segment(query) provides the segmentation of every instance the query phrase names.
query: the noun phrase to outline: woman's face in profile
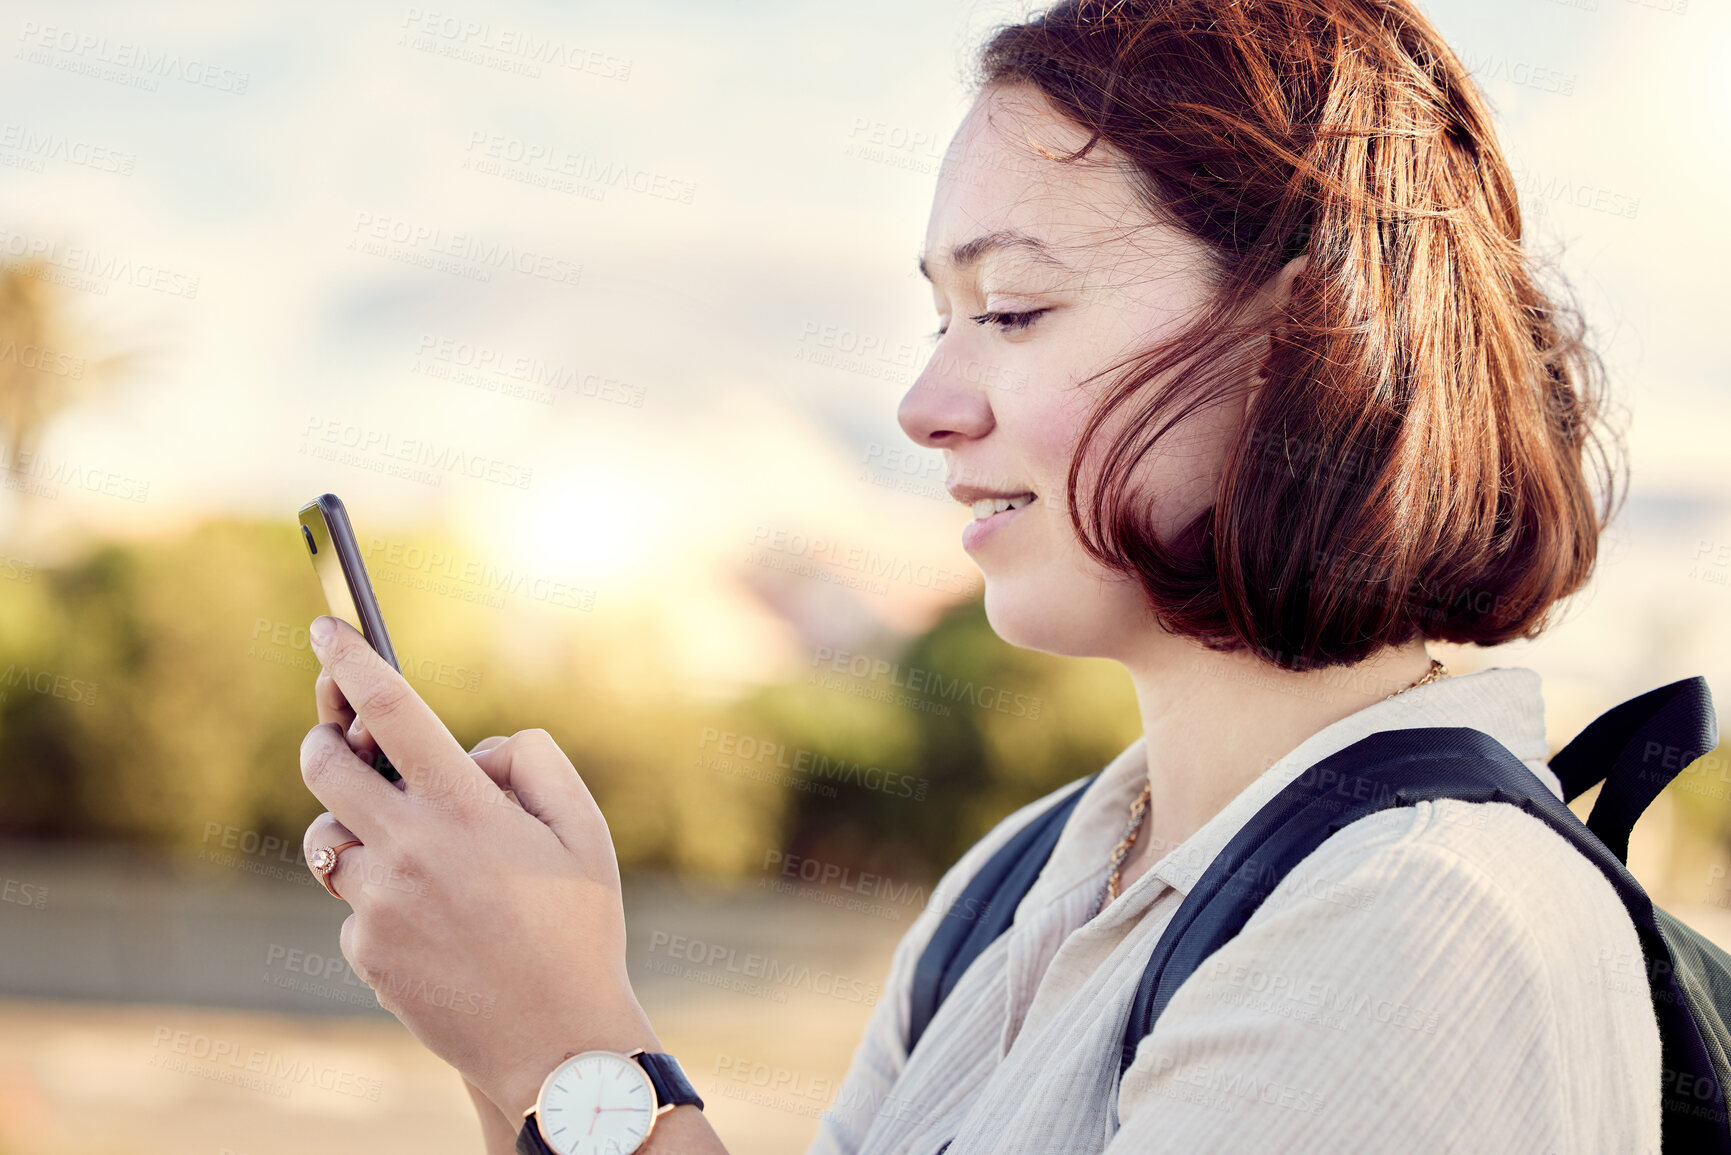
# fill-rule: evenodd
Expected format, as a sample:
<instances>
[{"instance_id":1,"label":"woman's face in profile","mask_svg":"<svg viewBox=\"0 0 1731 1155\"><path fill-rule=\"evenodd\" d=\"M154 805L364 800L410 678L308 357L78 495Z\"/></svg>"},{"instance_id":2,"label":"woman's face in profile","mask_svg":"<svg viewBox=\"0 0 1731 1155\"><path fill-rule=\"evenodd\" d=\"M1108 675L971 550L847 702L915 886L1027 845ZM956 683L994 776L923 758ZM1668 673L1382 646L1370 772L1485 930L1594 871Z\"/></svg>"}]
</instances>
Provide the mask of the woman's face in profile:
<instances>
[{"instance_id":1,"label":"woman's face in profile","mask_svg":"<svg viewBox=\"0 0 1731 1155\"><path fill-rule=\"evenodd\" d=\"M974 492L1035 496L1031 504L967 524L962 543L985 577L985 607L994 631L1014 645L1067 655L1121 657L1160 636L1137 583L1100 567L1080 546L1064 501L1069 464L1092 407L1107 382L1077 383L1128 354L1176 333L1203 301L1211 270L1204 247L1173 228L1153 223L1138 194L1101 144L1081 162L1063 164L1041 153L1066 154L1086 141L1086 133L1060 116L1032 87L987 86L951 142L938 183L922 256L942 334L928 363L900 404L898 421L916 443L944 450L950 491L971 502ZM1242 413L1241 407L1217 407L1192 416L1163 438L1137 474L1139 498L1158 535L1169 536L1211 503L1227 442ZM1093 470L1085 464L1077 501L1087 502ZM1115 424L1095 436L1091 456L1106 447Z\"/></svg>"}]
</instances>

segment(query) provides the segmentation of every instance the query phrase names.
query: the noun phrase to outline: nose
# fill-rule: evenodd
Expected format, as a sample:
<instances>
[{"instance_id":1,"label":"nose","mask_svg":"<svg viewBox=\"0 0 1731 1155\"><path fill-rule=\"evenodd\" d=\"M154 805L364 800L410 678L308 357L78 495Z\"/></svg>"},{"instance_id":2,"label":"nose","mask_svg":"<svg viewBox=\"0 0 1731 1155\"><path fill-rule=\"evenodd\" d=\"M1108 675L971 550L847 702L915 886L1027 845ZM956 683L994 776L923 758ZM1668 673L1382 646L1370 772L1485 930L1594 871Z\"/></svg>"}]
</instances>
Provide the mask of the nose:
<instances>
[{"instance_id":1,"label":"nose","mask_svg":"<svg viewBox=\"0 0 1731 1155\"><path fill-rule=\"evenodd\" d=\"M906 435L919 445L932 448L953 448L962 439L982 437L994 427L995 419L985 389L954 369L955 357L939 348L932 356L899 404L897 418Z\"/></svg>"}]
</instances>

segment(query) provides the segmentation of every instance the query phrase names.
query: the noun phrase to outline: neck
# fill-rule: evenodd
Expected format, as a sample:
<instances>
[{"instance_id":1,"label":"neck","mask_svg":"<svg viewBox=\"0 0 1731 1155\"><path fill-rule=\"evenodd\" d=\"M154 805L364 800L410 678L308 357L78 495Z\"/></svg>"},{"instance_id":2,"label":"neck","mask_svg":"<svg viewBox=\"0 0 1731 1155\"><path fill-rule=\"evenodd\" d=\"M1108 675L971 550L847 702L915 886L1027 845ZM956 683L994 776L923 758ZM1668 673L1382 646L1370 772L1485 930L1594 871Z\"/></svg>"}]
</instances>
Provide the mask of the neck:
<instances>
[{"instance_id":1,"label":"neck","mask_svg":"<svg viewBox=\"0 0 1731 1155\"><path fill-rule=\"evenodd\" d=\"M1133 681L1143 722L1150 788L1149 810L1131 857L1153 862L1190 837L1257 777L1312 734L1406 687L1428 671L1430 659L1421 640L1385 649L1357 665L1294 674L1245 653L1219 653L1165 634L1157 640L1158 652L1123 661Z\"/></svg>"}]
</instances>

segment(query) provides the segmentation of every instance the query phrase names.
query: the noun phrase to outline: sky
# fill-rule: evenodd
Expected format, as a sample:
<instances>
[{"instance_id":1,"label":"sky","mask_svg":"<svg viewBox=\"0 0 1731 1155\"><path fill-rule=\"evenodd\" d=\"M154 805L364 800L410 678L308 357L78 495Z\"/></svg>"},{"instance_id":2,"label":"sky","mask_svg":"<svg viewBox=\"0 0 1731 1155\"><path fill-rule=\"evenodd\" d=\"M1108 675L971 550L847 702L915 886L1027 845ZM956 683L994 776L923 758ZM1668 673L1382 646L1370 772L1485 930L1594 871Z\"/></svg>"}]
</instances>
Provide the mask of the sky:
<instances>
[{"instance_id":1,"label":"sky","mask_svg":"<svg viewBox=\"0 0 1731 1155\"><path fill-rule=\"evenodd\" d=\"M361 528L438 523L503 563L564 575L611 606L648 599L686 635L691 677L720 686L785 674L815 633L843 645L881 627L911 633L980 581L958 538L968 513L942 493L942 459L909 443L894 417L936 320L915 266L943 149L965 112L968 54L993 25L1031 12L1024 5L947 3L303 4L292 6L171 0L150 5L8 3L0 30L0 256L49 255L79 315L70 357L133 352L135 368L55 420L42 456L108 477L106 492L73 488L7 505L0 518L45 561L94 537L168 533L214 513L285 519L318 491L340 492ZM1722 340L1731 192L1731 19L1701 0L1438 0L1423 5L1490 98L1538 251L1552 255L1586 315L1630 423L1631 505L1593 590L1563 629L1497 659L1535 664L1564 698L1706 671L1730 694L1731 354ZM774 613L749 589L766 559L812 567ZM924 576L861 589L844 559L875 549ZM426 468L459 453L474 477Z\"/></svg>"}]
</instances>

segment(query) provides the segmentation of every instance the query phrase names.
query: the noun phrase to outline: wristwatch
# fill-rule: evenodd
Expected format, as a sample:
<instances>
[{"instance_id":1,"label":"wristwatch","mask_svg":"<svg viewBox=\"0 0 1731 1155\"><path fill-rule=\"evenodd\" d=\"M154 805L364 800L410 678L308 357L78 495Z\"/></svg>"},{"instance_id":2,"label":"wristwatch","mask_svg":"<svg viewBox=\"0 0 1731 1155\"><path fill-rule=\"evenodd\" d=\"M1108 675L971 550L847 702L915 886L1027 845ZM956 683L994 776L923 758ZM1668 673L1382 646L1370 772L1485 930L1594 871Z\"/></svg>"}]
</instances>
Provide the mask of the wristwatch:
<instances>
[{"instance_id":1,"label":"wristwatch","mask_svg":"<svg viewBox=\"0 0 1731 1155\"><path fill-rule=\"evenodd\" d=\"M583 1051L563 1061L544 1079L534 1107L525 1113L525 1122L515 1144L518 1155L630 1155L646 1142L658 1117L679 1105L690 1103L702 1109L703 1103L673 1055L636 1049L626 1053L603 1050Z\"/></svg>"}]
</instances>

